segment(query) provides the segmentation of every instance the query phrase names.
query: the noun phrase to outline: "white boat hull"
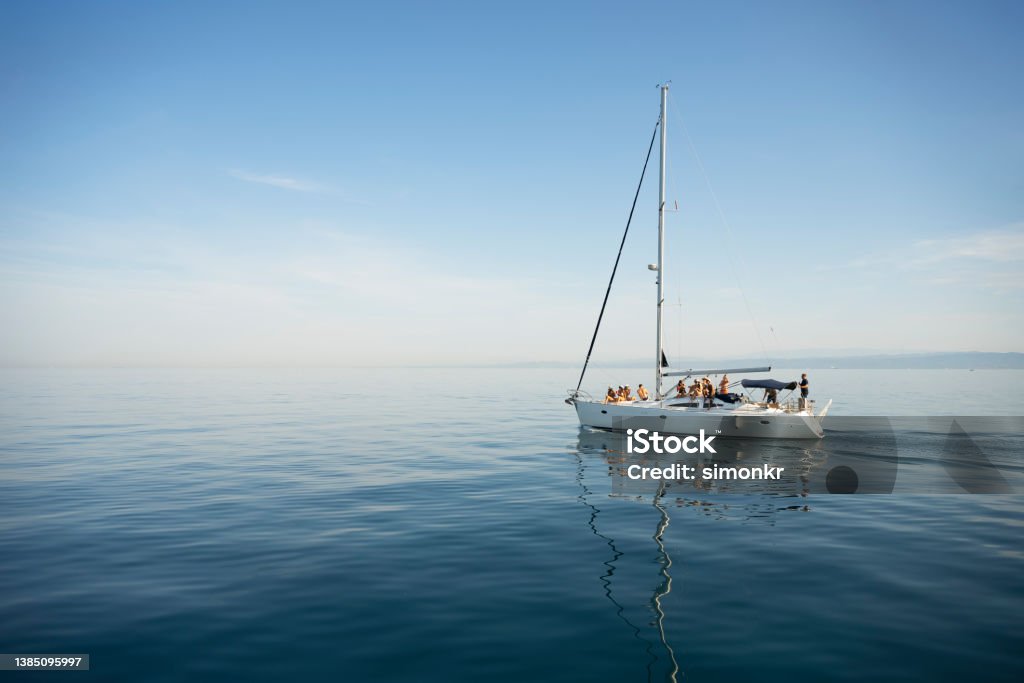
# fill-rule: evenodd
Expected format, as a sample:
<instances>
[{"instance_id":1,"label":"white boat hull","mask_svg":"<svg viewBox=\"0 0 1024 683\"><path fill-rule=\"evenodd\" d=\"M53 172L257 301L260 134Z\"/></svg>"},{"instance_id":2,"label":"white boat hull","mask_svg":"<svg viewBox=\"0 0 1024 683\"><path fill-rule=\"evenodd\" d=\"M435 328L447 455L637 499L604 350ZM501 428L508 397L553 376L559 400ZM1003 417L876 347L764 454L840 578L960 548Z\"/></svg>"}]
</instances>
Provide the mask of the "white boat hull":
<instances>
[{"instance_id":1,"label":"white boat hull","mask_svg":"<svg viewBox=\"0 0 1024 683\"><path fill-rule=\"evenodd\" d=\"M717 406L711 409L675 404L671 401L652 401L609 404L578 399L573 402L581 425L593 428L620 431L643 428L661 433L689 435L699 433L702 429L707 434L728 437L785 439L819 439L825 436L821 424L828 407L815 416L810 410L796 412L750 404Z\"/></svg>"}]
</instances>

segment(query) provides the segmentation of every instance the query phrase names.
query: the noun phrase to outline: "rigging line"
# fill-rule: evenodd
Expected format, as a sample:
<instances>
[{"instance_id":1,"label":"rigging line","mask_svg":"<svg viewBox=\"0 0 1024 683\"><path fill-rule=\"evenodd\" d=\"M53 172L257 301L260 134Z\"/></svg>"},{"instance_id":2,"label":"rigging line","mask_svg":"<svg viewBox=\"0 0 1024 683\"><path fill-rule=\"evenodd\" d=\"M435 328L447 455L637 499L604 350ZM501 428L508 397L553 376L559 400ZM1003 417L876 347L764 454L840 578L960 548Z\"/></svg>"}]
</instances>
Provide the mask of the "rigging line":
<instances>
[{"instance_id":1,"label":"rigging line","mask_svg":"<svg viewBox=\"0 0 1024 683\"><path fill-rule=\"evenodd\" d=\"M609 387L616 386L616 376L610 373L611 368L595 362L590 367L599 372L601 379L606 380Z\"/></svg>"},{"instance_id":2,"label":"rigging line","mask_svg":"<svg viewBox=\"0 0 1024 683\"><path fill-rule=\"evenodd\" d=\"M666 154L666 164L667 168L666 175L666 212L678 212L678 201L680 194L675 179L675 171L671 159L671 155ZM667 208L671 200L673 209Z\"/></svg>"},{"instance_id":3,"label":"rigging line","mask_svg":"<svg viewBox=\"0 0 1024 683\"><path fill-rule=\"evenodd\" d=\"M678 304L677 328L676 332L677 346L677 362L681 362L682 358L682 341L684 333L683 326L683 306L681 292L682 291L677 289L679 303Z\"/></svg>"},{"instance_id":4,"label":"rigging line","mask_svg":"<svg viewBox=\"0 0 1024 683\"><path fill-rule=\"evenodd\" d=\"M693 142L680 112L680 107L673 102L673 110L678 118L681 127L707 186L720 219L725 228L730 245L730 250L726 253L735 271L746 272L746 264L740 251L736 247L730 224L726 218L701 158ZM750 306L743 287L739 286L740 294L749 317L754 324L755 333L764 358L768 361L768 354L757 321ZM735 252L741 263L742 269L736 267L733 258L732 252ZM672 97L671 92L668 97Z\"/></svg>"},{"instance_id":5,"label":"rigging line","mask_svg":"<svg viewBox=\"0 0 1024 683\"><path fill-rule=\"evenodd\" d=\"M770 326L770 331L775 343L775 347L777 352L783 348L783 346L776 333L774 329L774 326Z\"/></svg>"},{"instance_id":6,"label":"rigging line","mask_svg":"<svg viewBox=\"0 0 1024 683\"><path fill-rule=\"evenodd\" d=\"M663 124L660 114L657 122L656 122L643 168L626 225L625 229L615 261L609 282L600 311L592 338L576 390L577 393L581 386L594 346L616 273L640 192L653 147L659 125Z\"/></svg>"}]
</instances>

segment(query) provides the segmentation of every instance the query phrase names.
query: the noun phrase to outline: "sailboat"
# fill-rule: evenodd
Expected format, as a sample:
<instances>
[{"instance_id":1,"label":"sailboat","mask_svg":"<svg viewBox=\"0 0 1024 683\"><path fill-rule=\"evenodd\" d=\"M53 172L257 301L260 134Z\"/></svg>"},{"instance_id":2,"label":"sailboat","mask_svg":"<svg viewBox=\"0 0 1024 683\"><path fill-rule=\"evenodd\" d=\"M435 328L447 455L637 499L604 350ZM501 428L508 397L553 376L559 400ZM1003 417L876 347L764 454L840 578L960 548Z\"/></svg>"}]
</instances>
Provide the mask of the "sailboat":
<instances>
[{"instance_id":1,"label":"sailboat","mask_svg":"<svg viewBox=\"0 0 1024 683\"><path fill-rule=\"evenodd\" d=\"M580 390L604 311L603 305L577 389L570 391L566 403L574 406L581 425L585 427L619 431L642 429L671 434L695 435L701 432L715 436L787 439L821 439L824 435L822 423L831 405L831 400L816 413L814 401L802 398L779 402L776 391L796 388L796 382L743 379L739 384L745 388L764 390L765 400L755 401L744 394L711 392L698 397L678 395L671 397L664 390L664 379L668 377L692 377L769 372L771 367L711 369L694 369L667 373L663 342L663 319L665 276L666 122L668 83L660 87L661 105L658 124L660 131L660 156L657 263L647 267L657 273L657 307L655 373L655 392L645 400L612 401L595 399ZM604 302L606 306L611 286L611 281ZM618 264L618 258L612 273L613 281Z\"/></svg>"}]
</instances>

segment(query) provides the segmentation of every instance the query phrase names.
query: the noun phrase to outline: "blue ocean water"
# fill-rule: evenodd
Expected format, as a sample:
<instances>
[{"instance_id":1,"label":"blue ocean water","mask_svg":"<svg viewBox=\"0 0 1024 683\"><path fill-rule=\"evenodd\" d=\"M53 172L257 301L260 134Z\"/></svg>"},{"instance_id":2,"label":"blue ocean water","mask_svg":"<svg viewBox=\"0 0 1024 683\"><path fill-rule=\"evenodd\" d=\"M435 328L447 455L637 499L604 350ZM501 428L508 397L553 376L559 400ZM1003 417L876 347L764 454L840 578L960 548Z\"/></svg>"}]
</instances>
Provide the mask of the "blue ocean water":
<instances>
[{"instance_id":1,"label":"blue ocean water","mask_svg":"<svg viewBox=\"0 0 1024 683\"><path fill-rule=\"evenodd\" d=\"M573 370L123 370L3 370L0 383L0 653L90 653L89 673L0 673L13 680L68 676L78 680L587 681L1020 680L1024 672L1024 496L981 494L802 495L708 489L655 495L617 490L612 455L579 429L572 409L561 402ZM811 375L816 397L834 395L836 415L1022 415L1024 406L1010 397L993 406L989 388L1017 383L1004 372L922 371L892 372L820 371ZM900 471L902 485L939 476L912 433L900 436L912 466ZM1024 456L1013 443L1001 453L1011 481L1018 481Z\"/></svg>"}]
</instances>

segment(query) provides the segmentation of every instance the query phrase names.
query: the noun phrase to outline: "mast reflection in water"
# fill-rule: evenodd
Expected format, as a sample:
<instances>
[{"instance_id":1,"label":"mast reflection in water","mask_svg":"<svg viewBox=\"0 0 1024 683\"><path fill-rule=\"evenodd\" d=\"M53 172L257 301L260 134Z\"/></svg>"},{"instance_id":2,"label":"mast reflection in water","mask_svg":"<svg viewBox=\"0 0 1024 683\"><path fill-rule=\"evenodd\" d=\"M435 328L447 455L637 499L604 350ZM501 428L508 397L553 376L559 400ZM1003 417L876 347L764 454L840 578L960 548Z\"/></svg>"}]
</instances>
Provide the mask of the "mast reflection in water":
<instances>
[{"instance_id":1,"label":"mast reflection in water","mask_svg":"<svg viewBox=\"0 0 1024 683\"><path fill-rule=\"evenodd\" d=\"M591 501L593 494L587 485L585 475L586 469L585 456L582 448L577 451L577 480L580 490L578 498L591 512L588 523L592 533L606 543L612 556L603 563L605 570L600 577L606 597L614 607L616 614L631 630L635 639L644 644L647 657L646 668L648 681L663 680L676 681L679 668L675 653L666 636L665 627L665 612L661 600L672 591L672 577L670 572L672 561L663 539L670 522L669 515L660 502L663 490L654 497L654 506L659 512L659 520L653 537L658 549L657 559L660 579L649 601L649 607L655 619L646 626L654 625L658 641L651 640L646 627L641 627L628 615L626 607L620 602L614 589L613 581L619 562L626 554L617 547L615 540L599 530L598 519L602 510ZM658 645L664 654L660 656Z\"/></svg>"}]
</instances>

